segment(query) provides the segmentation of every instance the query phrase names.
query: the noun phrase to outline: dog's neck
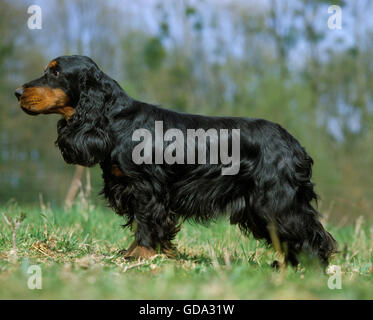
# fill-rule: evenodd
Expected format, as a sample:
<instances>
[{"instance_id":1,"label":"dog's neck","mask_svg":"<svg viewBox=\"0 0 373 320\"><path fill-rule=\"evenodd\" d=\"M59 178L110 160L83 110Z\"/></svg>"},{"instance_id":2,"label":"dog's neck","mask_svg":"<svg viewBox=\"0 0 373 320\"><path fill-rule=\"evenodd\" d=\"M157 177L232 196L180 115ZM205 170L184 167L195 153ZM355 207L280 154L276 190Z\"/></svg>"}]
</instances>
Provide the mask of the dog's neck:
<instances>
[{"instance_id":1,"label":"dog's neck","mask_svg":"<svg viewBox=\"0 0 373 320\"><path fill-rule=\"evenodd\" d=\"M123 109L117 108L115 108L115 106L130 107L132 106L135 99L134 99L128 95L120 85L114 80L112 80L110 88L105 88L105 101L104 105L106 110L104 111L108 116L112 111L114 112L123 111Z\"/></svg>"}]
</instances>

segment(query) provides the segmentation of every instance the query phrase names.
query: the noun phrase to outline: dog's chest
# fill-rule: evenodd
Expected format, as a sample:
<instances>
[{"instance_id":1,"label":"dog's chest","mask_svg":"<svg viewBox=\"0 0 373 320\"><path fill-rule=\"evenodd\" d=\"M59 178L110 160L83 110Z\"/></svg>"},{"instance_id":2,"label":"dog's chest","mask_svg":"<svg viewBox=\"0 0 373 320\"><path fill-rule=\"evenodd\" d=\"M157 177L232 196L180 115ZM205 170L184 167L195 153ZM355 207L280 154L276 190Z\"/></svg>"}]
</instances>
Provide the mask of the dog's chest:
<instances>
[{"instance_id":1,"label":"dog's chest","mask_svg":"<svg viewBox=\"0 0 373 320\"><path fill-rule=\"evenodd\" d=\"M110 205L118 214L122 215L128 211L127 208L131 198L131 194L132 190L129 177L122 171L118 165L107 161L100 164L103 174L104 185L102 193L108 201Z\"/></svg>"}]
</instances>

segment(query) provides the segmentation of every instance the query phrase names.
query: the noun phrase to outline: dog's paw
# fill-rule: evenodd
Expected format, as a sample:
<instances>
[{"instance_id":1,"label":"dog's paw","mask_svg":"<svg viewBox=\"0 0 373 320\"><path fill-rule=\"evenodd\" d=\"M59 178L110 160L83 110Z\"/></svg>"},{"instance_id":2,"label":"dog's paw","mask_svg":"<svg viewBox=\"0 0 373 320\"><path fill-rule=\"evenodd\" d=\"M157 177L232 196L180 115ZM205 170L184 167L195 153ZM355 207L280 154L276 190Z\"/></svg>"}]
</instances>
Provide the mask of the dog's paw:
<instances>
[{"instance_id":1,"label":"dog's paw","mask_svg":"<svg viewBox=\"0 0 373 320\"><path fill-rule=\"evenodd\" d=\"M127 259L131 260L136 259L149 259L155 255L157 255L156 254L155 250L151 249L141 246L138 245L130 251L129 250L125 253L124 258Z\"/></svg>"},{"instance_id":2,"label":"dog's paw","mask_svg":"<svg viewBox=\"0 0 373 320\"><path fill-rule=\"evenodd\" d=\"M125 258L131 256L132 251L136 248L137 244L136 240L135 240L129 245L128 249L124 249L118 250L117 254L121 256L124 256Z\"/></svg>"}]
</instances>

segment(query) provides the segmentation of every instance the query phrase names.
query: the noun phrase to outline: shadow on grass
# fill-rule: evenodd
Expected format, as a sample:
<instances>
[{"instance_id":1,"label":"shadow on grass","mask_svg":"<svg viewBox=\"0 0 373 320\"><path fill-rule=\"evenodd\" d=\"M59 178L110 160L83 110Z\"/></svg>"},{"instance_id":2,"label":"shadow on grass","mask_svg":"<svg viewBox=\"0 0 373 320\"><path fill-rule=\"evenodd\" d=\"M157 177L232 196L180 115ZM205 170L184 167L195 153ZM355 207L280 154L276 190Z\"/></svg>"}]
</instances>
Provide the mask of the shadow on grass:
<instances>
[{"instance_id":1,"label":"shadow on grass","mask_svg":"<svg viewBox=\"0 0 373 320\"><path fill-rule=\"evenodd\" d=\"M246 264L249 266L254 266L256 267L261 266L257 262L250 257L246 258L235 256L230 256L229 261L225 258L223 254L220 254L215 257L217 263L222 266L227 266L227 264L233 265L233 266ZM176 260L181 261L188 261L193 262L199 264L205 264L209 265L214 263L213 258L208 255L204 253L198 254L190 254L185 251L181 252L179 251L178 256L177 254Z\"/></svg>"}]
</instances>

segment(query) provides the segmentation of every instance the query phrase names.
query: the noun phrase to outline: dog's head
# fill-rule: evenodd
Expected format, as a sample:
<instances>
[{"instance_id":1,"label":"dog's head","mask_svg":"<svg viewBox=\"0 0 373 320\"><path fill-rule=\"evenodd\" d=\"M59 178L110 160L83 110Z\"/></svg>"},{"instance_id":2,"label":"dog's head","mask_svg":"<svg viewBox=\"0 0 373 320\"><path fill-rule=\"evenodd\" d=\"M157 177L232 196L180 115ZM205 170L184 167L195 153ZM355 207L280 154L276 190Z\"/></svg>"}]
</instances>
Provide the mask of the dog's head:
<instances>
[{"instance_id":1,"label":"dog's head","mask_svg":"<svg viewBox=\"0 0 373 320\"><path fill-rule=\"evenodd\" d=\"M25 84L19 88L16 89L15 94L23 111L30 115L46 114L50 114L54 113L63 115L68 120L75 112L76 107L81 103L82 93L86 93L89 89L93 90L99 86L102 73L96 64L90 58L83 56L62 56L53 60L44 68L44 72L42 76Z\"/></svg>"},{"instance_id":2,"label":"dog's head","mask_svg":"<svg viewBox=\"0 0 373 320\"><path fill-rule=\"evenodd\" d=\"M23 111L30 115L47 114L60 114L64 117L58 123L58 137L56 143L60 149L66 162L90 166L103 160L109 151L110 146L107 127L108 121L105 115L105 107L110 99L113 104L114 81L104 74L90 58L83 56L72 55L74 56L61 56L51 61L45 68L42 76L25 84L16 90L15 94Z\"/></svg>"}]
</instances>

